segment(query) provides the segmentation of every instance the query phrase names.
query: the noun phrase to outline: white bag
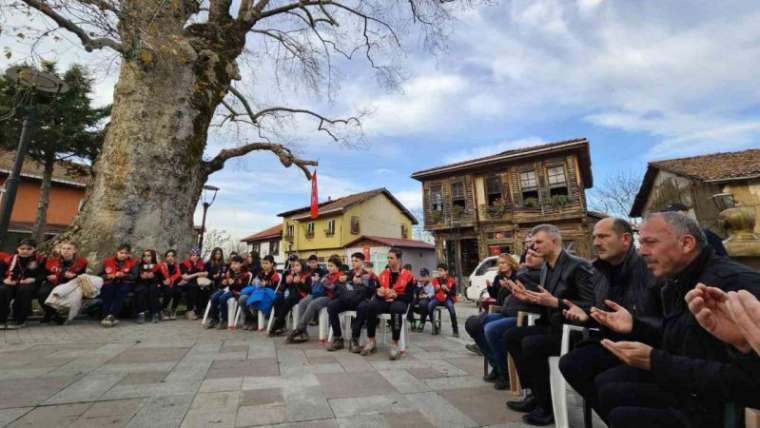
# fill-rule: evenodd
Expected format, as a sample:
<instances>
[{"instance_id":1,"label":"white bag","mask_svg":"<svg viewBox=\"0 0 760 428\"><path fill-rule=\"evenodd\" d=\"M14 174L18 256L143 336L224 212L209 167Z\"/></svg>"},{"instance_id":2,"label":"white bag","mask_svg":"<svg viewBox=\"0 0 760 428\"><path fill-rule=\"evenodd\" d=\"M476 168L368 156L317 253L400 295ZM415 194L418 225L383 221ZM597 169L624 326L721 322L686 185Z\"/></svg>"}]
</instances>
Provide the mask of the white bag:
<instances>
[{"instance_id":1,"label":"white bag","mask_svg":"<svg viewBox=\"0 0 760 428\"><path fill-rule=\"evenodd\" d=\"M98 295L103 284L103 279L99 276L84 274L68 282L55 287L50 294L45 303L58 311L62 311L68 309L68 321L73 320L78 314L81 308L83 298L93 298Z\"/></svg>"}]
</instances>

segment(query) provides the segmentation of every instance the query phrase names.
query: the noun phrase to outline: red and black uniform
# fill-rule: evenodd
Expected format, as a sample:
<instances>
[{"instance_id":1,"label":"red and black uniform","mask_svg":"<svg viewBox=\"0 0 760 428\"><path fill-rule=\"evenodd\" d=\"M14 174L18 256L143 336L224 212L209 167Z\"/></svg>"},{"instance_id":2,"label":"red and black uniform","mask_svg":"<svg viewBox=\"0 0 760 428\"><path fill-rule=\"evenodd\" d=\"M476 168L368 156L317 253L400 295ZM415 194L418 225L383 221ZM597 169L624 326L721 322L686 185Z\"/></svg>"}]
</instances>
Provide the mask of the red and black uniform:
<instances>
[{"instance_id":1,"label":"red and black uniform","mask_svg":"<svg viewBox=\"0 0 760 428\"><path fill-rule=\"evenodd\" d=\"M67 282L86 272L88 260L75 254L70 260L66 260L61 256L48 257L45 263L46 278L41 285L37 294L38 302L45 312L42 322L47 322L55 317L57 321L62 322L63 320L55 309L45 304L45 302L54 288L59 285Z\"/></svg>"},{"instance_id":2,"label":"red and black uniform","mask_svg":"<svg viewBox=\"0 0 760 428\"><path fill-rule=\"evenodd\" d=\"M210 260L205 263L205 270L208 274L208 279L212 281L213 290L218 290L223 288L222 283L226 276L229 269L227 265L223 263L220 263Z\"/></svg>"},{"instance_id":3,"label":"red and black uniform","mask_svg":"<svg viewBox=\"0 0 760 428\"><path fill-rule=\"evenodd\" d=\"M169 303L172 302L171 309L172 311L176 311L180 301L183 289L178 285L181 280L182 274L179 263L174 263L170 265L165 262L159 264L162 281L161 287L162 305L162 310L166 311L169 307Z\"/></svg>"},{"instance_id":4,"label":"red and black uniform","mask_svg":"<svg viewBox=\"0 0 760 428\"><path fill-rule=\"evenodd\" d=\"M235 272L231 270L226 273L225 277L224 282L228 288L228 291L232 293L236 297L240 297L240 291L250 283L252 278L252 273L245 271Z\"/></svg>"},{"instance_id":5,"label":"red and black uniform","mask_svg":"<svg viewBox=\"0 0 760 428\"><path fill-rule=\"evenodd\" d=\"M160 302L160 298L162 290L162 282L164 278L162 272L162 263L148 263L142 262L138 268L138 275L136 281L134 290L135 294L136 312L145 314L146 310L150 315L157 315L161 309Z\"/></svg>"},{"instance_id":6,"label":"red and black uniform","mask_svg":"<svg viewBox=\"0 0 760 428\"><path fill-rule=\"evenodd\" d=\"M217 322L221 321L226 323L228 314L228 303L229 298L240 299L240 291L251 282L252 274L246 270L236 272L231 269L226 272L225 277L222 282L221 288L214 292L210 297L210 303L211 307L209 312L210 318Z\"/></svg>"},{"instance_id":7,"label":"red and black uniform","mask_svg":"<svg viewBox=\"0 0 760 428\"><path fill-rule=\"evenodd\" d=\"M117 318L128 295L131 290L138 275L138 260L131 257L119 261L115 256L104 259L103 264L103 271L101 275L105 279L100 292L100 297L103 304L103 313L106 317L110 315Z\"/></svg>"},{"instance_id":8,"label":"red and black uniform","mask_svg":"<svg viewBox=\"0 0 760 428\"><path fill-rule=\"evenodd\" d=\"M297 274L292 272L285 273L281 287L278 289L278 293L273 306L274 310L275 318L271 331L281 330L285 326L287 315L299 301L310 294L312 277L310 271L303 271Z\"/></svg>"},{"instance_id":9,"label":"red and black uniform","mask_svg":"<svg viewBox=\"0 0 760 428\"><path fill-rule=\"evenodd\" d=\"M273 268L271 271L267 272L261 270L256 277L260 285L269 288L276 289L278 284L280 283L280 275Z\"/></svg>"},{"instance_id":10,"label":"red and black uniform","mask_svg":"<svg viewBox=\"0 0 760 428\"><path fill-rule=\"evenodd\" d=\"M432 282L435 292L434 299L431 300L428 307L428 312L431 324L435 326L434 322L435 310L436 306L446 306L449 313L454 334L458 336L458 324L454 305L457 301L456 280L452 277L448 276L445 280L438 278L433 279ZM433 334L437 334L435 330Z\"/></svg>"},{"instance_id":11,"label":"red and black uniform","mask_svg":"<svg viewBox=\"0 0 760 428\"><path fill-rule=\"evenodd\" d=\"M368 271L364 269L352 270L347 273L348 280L345 286L345 291L338 296L338 298L328 303L327 307L329 319L333 330L334 337L342 337L342 331L339 314L345 311L352 311L357 310L358 306L363 302L368 302L374 295L376 291L378 280L374 272ZM361 324L358 324L358 317L352 322L352 334L357 340L361 331Z\"/></svg>"},{"instance_id":12,"label":"red and black uniform","mask_svg":"<svg viewBox=\"0 0 760 428\"><path fill-rule=\"evenodd\" d=\"M367 332L367 338L374 338L377 324L377 318L380 314L387 313L391 315L393 339L395 341L399 340L402 326L402 320L408 309L408 305L411 300L413 289L413 275L408 271L404 269L394 272L388 268L383 271L379 277L379 288L390 289L394 290L398 296L395 298L382 298L376 295L367 303L360 304L357 310L357 318L366 316ZM361 316L360 312L366 314Z\"/></svg>"},{"instance_id":13,"label":"red and black uniform","mask_svg":"<svg viewBox=\"0 0 760 428\"><path fill-rule=\"evenodd\" d=\"M22 257L17 254L7 255L4 260L5 269L3 282L0 286L0 324L6 324L11 300L13 300L13 308L14 320L19 325L25 323L31 304L32 298L35 294L45 275L44 265L45 261L43 257L34 253L30 256Z\"/></svg>"},{"instance_id":14,"label":"red and black uniform","mask_svg":"<svg viewBox=\"0 0 760 428\"><path fill-rule=\"evenodd\" d=\"M184 280L180 281L180 287L184 288L186 304L188 310L193 310L198 317L202 317L211 294L211 287L205 287L201 289L198 284L196 277L183 284ZM180 269L183 275L190 275L202 272L206 272L204 263L200 258L194 263L189 257L180 264Z\"/></svg>"}]
</instances>

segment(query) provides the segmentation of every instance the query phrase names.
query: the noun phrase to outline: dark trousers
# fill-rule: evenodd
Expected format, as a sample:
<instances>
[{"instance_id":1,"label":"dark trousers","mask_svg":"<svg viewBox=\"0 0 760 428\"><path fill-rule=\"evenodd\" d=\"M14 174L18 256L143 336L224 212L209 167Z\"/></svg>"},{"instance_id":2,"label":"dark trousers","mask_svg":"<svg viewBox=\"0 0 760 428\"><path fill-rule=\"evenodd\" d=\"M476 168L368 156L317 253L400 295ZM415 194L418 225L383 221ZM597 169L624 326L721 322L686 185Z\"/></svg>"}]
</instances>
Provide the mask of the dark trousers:
<instances>
[{"instance_id":1,"label":"dark trousers","mask_svg":"<svg viewBox=\"0 0 760 428\"><path fill-rule=\"evenodd\" d=\"M504 334L504 340L506 351L513 356L521 383L526 387L531 388L538 405L544 410L551 411L550 376L548 360L549 356L559 356L561 348L561 334L552 334L546 326L527 326L508 329Z\"/></svg>"},{"instance_id":2,"label":"dark trousers","mask_svg":"<svg viewBox=\"0 0 760 428\"><path fill-rule=\"evenodd\" d=\"M141 313L147 312L152 315L158 313L161 307L160 302L161 289L157 284L139 283L134 286L134 295L136 312Z\"/></svg>"},{"instance_id":3,"label":"dark trousers","mask_svg":"<svg viewBox=\"0 0 760 428\"><path fill-rule=\"evenodd\" d=\"M103 285L100 291L100 295L103 305L103 313L105 316L112 315L113 317L117 317L121 311L123 304L132 288L132 284L117 282L106 284Z\"/></svg>"},{"instance_id":4,"label":"dark trousers","mask_svg":"<svg viewBox=\"0 0 760 428\"><path fill-rule=\"evenodd\" d=\"M44 281L38 290L37 295L37 299L39 304L45 313L45 318L49 319L52 317L57 315L57 310L50 306L45 304L45 302L51 293L55 286L47 281Z\"/></svg>"},{"instance_id":5,"label":"dark trousers","mask_svg":"<svg viewBox=\"0 0 760 428\"><path fill-rule=\"evenodd\" d=\"M458 326L456 313L454 303L451 299L447 299L443 302L439 302L439 301L435 299L431 299L428 305L428 313L431 324L435 323L434 322L435 308L438 306L443 306L445 305L448 310L450 316L452 327L453 332L458 332Z\"/></svg>"},{"instance_id":6,"label":"dark trousers","mask_svg":"<svg viewBox=\"0 0 760 428\"><path fill-rule=\"evenodd\" d=\"M161 290L162 302L161 306L163 311L169 309L169 305L171 302L171 310L175 312L177 308L182 295L182 288L175 285L171 287L162 285Z\"/></svg>"},{"instance_id":7,"label":"dark trousers","mask_svg":"<svg viewBox=\"0 0 760 428\"><path fill-rule=\"evenodd\" d=\"M32 299L35 294L36 288L34 284L8 286L3 283L0 287L0 323L4 324L7 320L9 313L11 299L13 302L13 313L15 322L18 324L24 323L26 320L30 311Z\"/></svg>"},{"instance_id":8,"label":"dark trousers","mask_svg":"<svg viewBox=\"0 0 760 428\"><path fill-rule=\"evenodd\" d=\"M392 334L393 341L399 341L402 325L402 319L406 312L408 304L402 301L387 302L381 299L375 298L368 303L367 310L367 337L371 339L375 337L379 314L387 313L391 314Z\"/></svg>"},{"instance_id":9,"label":"dark trousers","mask_svg":"<svg viewBox=\"0 0 760 428\"><path fill-rule=\"evenodd\" d=\"M292 310L292 309L301 299L300 295L296 292L291 291L287 297L278 293L273 306L275 319L272 328L273 331L279 330L285 327L287 316Z\"/></svg>"},{"instance_id":10,"label":"dark trousers","mask_svg":"<svg viewBox=\"0 0 760 428\"><path fill-rule=\"evenodd\" d=\"M329 302L327 306L328 315L334 338L341 338L343 334L340 319L340 313L347 311L357 311L357 317L352 322L352 337L357 339L360 335L361 327L363 323L357 324L358 314L358 308L364 301L360 301L345 299L336 299ZM367 309L365 304L365 315ZM359 328L354 328L356 324Z\"/></svg>"},{"instance_id":11,"label":"dark trousers","mask_svg":"<svg viewBox=\"0 0 760 428\"><path fill-rule=\"evenodd\" d=\"M608 370L616 367L622 364L619 359L601 345L599 342L585 344L576 348L561 358L559 364L560 371L566 380L586 401L591 407L599 413L598 404L598 392L595 385L595 380L597 376Z\"/></svg>"},{"instance_id":12,"label":"dark trousers","mask_svg":"<svg viewBox=\"0 0 760 428\"><path fill-rule=\"evenodd\" d=\"M678 406L678 401L674 395L661 389L650 372L624 365L620 365L598 375L594 381L598 399L598 412L600 416L612 428L635 427L684 427L673 408Z\"/></svg>"},{"instance_id":13,"label":"dark trousers","mask_svg":"<svg viewBox=\"0 0 760 428\"><path fill-rule=\"evenodd\" d=\"M185 305L186 307L186 311L193 311L197 314L199 311L197 305L200 299L199 289L198 285L188 284L181 287L184 298ZM199 310L205 311L205 306Z\"/></svg>"},{"instance_id":14,"label":"dark trousers","mask_svg":"<svg viewBox=\"0 0 760 428\"><path fill-rule=\"evenodd\" d=\"M204 316L205 309L213 292L211 285L204 287L195 287L197 290L195 295L195 299L193 305L194 310L196 314L200 319Z\"/></svg>"},{"instance_id":15,"label":"dark trousers","mask_svg":"<svg viewBox=\"0 0 760 428\"><path fill-rule=\"evenodd\" d=\"M416 322L415 321L415 312L420 313L420 318L423 324L426 320L428 315L428 306L431 300L427 298L415 299L412 304L408 305L410 306L408 311L407 320L412 323Z\"/></svg>"}]
</instances>

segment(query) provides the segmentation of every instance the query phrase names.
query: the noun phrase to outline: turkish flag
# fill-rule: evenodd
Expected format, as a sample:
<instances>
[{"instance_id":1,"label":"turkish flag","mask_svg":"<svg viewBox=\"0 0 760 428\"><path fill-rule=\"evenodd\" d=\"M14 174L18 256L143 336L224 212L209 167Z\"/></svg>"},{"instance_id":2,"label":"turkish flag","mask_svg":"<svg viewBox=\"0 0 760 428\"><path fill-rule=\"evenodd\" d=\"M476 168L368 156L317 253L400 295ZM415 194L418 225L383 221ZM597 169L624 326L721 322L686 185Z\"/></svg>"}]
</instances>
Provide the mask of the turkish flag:
<instances>
[{"instance_id":1,"label":"turkish flag","mask_svg":"<svg viewBox=\"0 0 760 428\"><path fill-rule=\"evenodd\" d=\"M316 219L318 216L318 202L317 171L313 171L311 178L312 183L311 196L311 204L310 208L311 208L310 214L312 219Z\"/></svg>"}]
</instances>

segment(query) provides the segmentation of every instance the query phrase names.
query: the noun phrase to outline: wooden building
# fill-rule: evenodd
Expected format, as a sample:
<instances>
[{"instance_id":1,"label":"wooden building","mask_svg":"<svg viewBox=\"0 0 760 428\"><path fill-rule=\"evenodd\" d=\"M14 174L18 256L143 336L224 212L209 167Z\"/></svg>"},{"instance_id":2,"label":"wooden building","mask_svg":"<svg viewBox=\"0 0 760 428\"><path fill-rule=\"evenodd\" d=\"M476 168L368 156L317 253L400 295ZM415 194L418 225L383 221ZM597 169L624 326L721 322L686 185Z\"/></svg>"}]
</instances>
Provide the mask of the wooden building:
<instances>
[{"instance_id":1,"label":"wooden building","mask_svg":"<svg viewBox=\"0 0 760 428\"><path fill-rule=\"evenodd\" d=\"M523 250L522 242L532 227L541 223L553 223L561 229L565 246L570 251L584 257L591 257L591 233L593 225L602 215L587 211L585 190L593 186L589 144L585 138L565 141L507 151L489 156L446 165L413 173L411 177L422 182L425 229L433 233L439 258L445 259L460 277L467 277L482 258L504 252L518 254Z\"/></svg>"}]
</instances>

